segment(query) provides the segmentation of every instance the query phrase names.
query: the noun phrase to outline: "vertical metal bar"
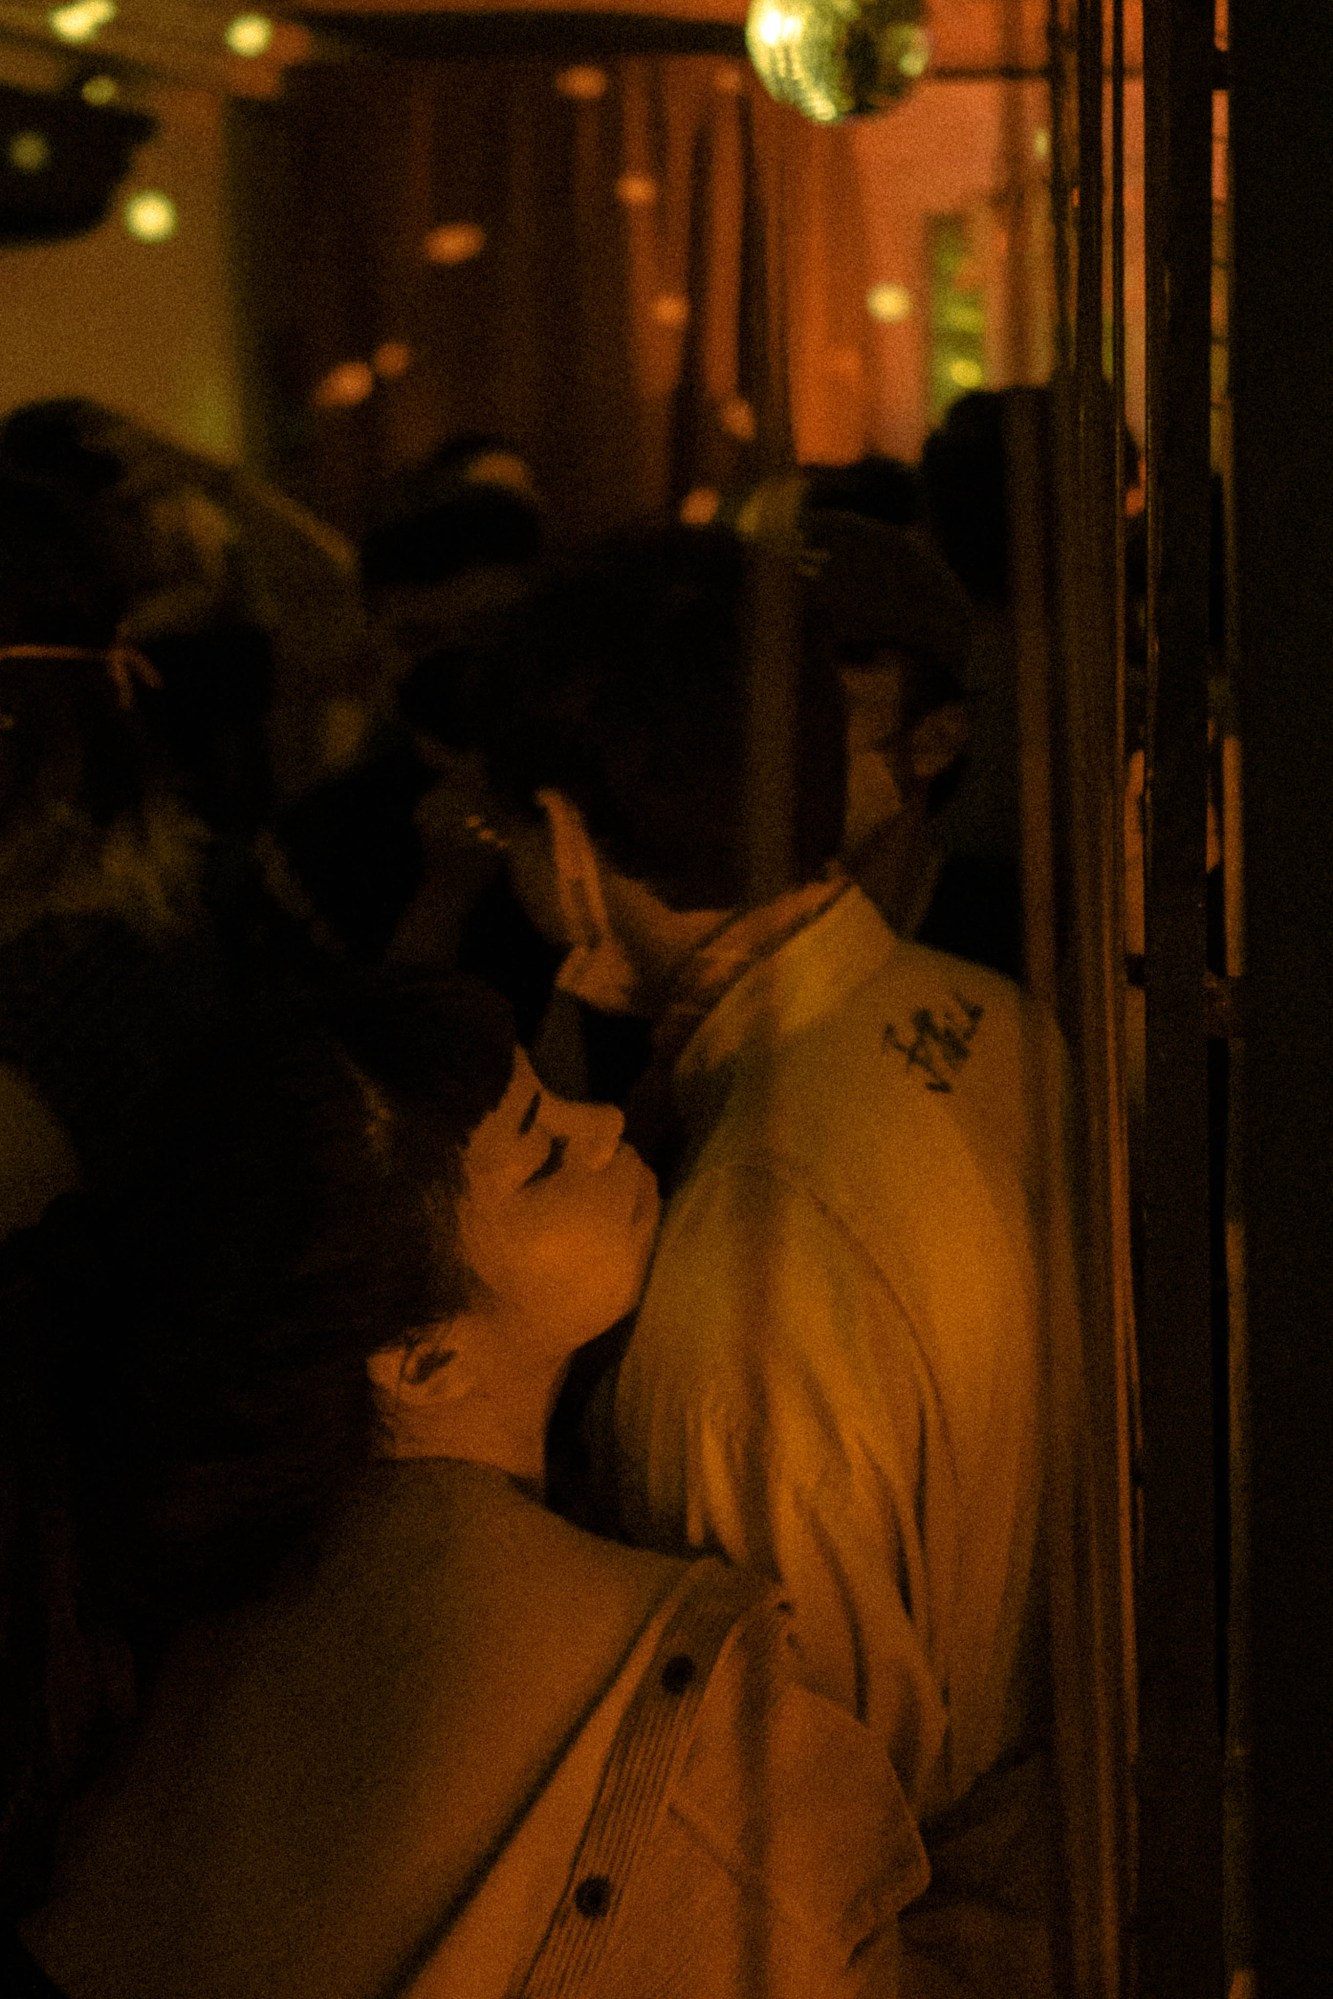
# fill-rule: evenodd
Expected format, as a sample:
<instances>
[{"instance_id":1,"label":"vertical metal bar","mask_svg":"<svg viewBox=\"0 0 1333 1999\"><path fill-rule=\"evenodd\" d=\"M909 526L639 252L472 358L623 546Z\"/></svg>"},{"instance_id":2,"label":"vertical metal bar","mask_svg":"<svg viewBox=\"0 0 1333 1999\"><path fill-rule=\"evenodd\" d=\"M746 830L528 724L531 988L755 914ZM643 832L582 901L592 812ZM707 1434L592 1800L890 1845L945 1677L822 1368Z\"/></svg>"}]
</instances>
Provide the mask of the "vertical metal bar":
<instances>
[{"instance_id":1,"label":"vertical metal bar","mask_svg":"<svg viewBox=\"0 0 1333 1999\"><path fill-rule=\"evenodd\" d=\"M1111 94L1111 201L1110 224L1111 276L1111 352L1112 398L1115 428L1113 448L1115 509L1113 554L1115 627L1114 648L1118 768L1125 769L1125 687L1127 631L1126 570L1126 337L1125 314L1125 0L1111 0L1110 90Z\"/></svg>"},{"instance_id":2,"label":"vertical metal bar","mask_svg":"<svg viewBox=\"0 0 1333 1999\"><path fill-rule=\"evenodd\" d=\"M1144 0L1148 331L1148 468L1149 608L1145 969L1147 1035L1143 1194L1144 1250L1140 1362L1143 1422L1143 1543L1138 1625L1140 1692L1138 1949L1140 1990L1154 1999L1216 1999L1222 1988L1221 1735L1217 1696L1213 1363L1210 1316L1208 1110L1204 997L1209 537L1212 0Z\"/></svg>"},{"instance_id":3,"label":"vertical metal bar","mask_svg":"<svg viewBox=\"0 0 1333 1999\"><path fill-rule=\"evenodd\" d=\"M1048 83L1050 99L1050 156L1055 304L1054 346L1057 373L1068 371L1072 365L1073 339L1070 312L1072 269L1070 235L1071 190L1067 158L1067 103L1068 85L1062 0L1047 0Z\"/></svg>"},{"instance_id":4,"label":"vertical metal bar","mask_svg":"<svg viewBox=\"0 0 1333 1999\"><path fill-rule=\"evenodd\" d=\"M1333 240L1333 148L1327 143L1333 60L1327 0L1232 0L1229 37L1234 277L1231 335L1240 714L1246 790L1244 862L1246 952L1244 1197L1252 1456L1250 1689L1253 1746L1255 1971L1260 1999L1299 1999L1333 1990L1333 1937L1329 1821L1333 1782L1333 1648L1326 1609L1333 1566L1333 1224L1333 1066L1327 1058L1330 939L1333 935L1333 673L1333 482L1333 399L1326 390L1333 368L1324 247Z\"/></svg>"}]
</instances>

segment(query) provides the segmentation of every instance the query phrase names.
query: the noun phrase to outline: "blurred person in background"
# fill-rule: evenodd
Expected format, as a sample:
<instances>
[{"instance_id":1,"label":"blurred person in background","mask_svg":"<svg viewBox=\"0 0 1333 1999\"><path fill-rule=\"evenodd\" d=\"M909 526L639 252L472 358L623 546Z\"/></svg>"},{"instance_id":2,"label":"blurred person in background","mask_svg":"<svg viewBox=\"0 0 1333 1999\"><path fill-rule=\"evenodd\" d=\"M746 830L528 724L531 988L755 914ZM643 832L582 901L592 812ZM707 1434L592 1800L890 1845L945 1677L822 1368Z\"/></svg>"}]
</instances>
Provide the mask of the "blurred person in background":
<instances>
[{"instance_id":1,"label":"blurred person in background","mask_svg":"<svg viewBox=\"0 0 1333 1999\"><path fill-rule=\"evenodd\" d=\"M819 565L816 589L847 709L847 801L842 858L848 871L896 933L1019 979L1022 975L1022 911L1017 870L996 857L949 850L942 828L951 800L974 779L970 703L965 686L975 621L965 592L931 548L915 535L844 512L813 506L807 497L803 536Z\"/></svg>"},{"instance_id":2,"label":"blurred person in background","mask_svg":"<svg viewBox=\"0 0 1333 1999\"><path fill-rule=\"evenodd\" d=\"M86 506L44 483L0 474L0 1233L33 1221L56 1194L74 1185L111 1186L145 1156L170 1109L177 1082L227 1010L232 979L207 905L211 838L202 820L188 809L142 709L158 690L153 664L124 636L128 599L123 569L109 557L102 521Z\"/></svg>"},{"instance_id":3,"label":"blurred person in background","mask_svg":"<svg viewBox=\"0 0 1333 1999\"><path fill-rule=\"evenodd\" d=\"M504 439L470 435L451 441L389 482L361 552L361 572L369 614L383 652L385 673L381 720L352 764L310 791L282 820L283 849L304 893L346 953L363 966L396 960L456 964L465 927L479 902L490 908L501 869L494 845L478 838L486 803L474 761L451 747L453 690L497 615L519 592L543 545L544 511L524 460ZM539 1019L551 971L546 965L500 981L517 1003L521 1032L532 1034L534 1005L521 988L527 975L539 991L534 1016Z\"/></svg>"}]
</instances>

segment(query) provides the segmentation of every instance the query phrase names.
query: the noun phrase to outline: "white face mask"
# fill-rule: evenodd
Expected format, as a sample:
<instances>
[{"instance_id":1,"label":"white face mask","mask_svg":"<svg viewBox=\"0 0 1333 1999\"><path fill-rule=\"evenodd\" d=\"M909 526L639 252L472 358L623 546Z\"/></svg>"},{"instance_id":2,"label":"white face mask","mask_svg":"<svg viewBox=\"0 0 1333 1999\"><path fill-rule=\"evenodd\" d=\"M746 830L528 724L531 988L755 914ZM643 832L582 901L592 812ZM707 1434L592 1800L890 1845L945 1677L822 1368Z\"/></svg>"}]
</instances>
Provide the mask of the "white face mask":
<instances>
[{"instance_id":1,"label":"white face mask","mask_svg":"<svg viewBox=\"0 0 1333 1999\"><path fill-rule=\"evenodd\" d=\"M622 1014L634 1011L636 977L624 948L611 936L605 934L594 943L573 946L563 962L556 980L557 988L605 1012Z\"/></svg>"}]
</instances>

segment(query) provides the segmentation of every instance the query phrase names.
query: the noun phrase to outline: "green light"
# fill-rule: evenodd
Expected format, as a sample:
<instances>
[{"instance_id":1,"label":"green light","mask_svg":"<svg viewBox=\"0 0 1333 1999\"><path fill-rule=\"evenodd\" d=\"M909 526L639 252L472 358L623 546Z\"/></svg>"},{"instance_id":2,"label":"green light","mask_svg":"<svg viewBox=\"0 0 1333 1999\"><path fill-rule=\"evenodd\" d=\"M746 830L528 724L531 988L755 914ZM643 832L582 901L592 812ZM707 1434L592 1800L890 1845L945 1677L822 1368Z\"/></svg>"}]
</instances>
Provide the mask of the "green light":
<instances>
[{"instance_id":1,"label":"green light","mask_svg":"<svg viewBox=\"0 0 1333 1999\"><path fill-rule=\"evenodd\" d=\"M49 164L51 153L50 143L45 134L35 130L24 130L13 135L8 144L6 154L8 162L16 171L29 174L40 172Z\"/></svg>"}]
</instances>

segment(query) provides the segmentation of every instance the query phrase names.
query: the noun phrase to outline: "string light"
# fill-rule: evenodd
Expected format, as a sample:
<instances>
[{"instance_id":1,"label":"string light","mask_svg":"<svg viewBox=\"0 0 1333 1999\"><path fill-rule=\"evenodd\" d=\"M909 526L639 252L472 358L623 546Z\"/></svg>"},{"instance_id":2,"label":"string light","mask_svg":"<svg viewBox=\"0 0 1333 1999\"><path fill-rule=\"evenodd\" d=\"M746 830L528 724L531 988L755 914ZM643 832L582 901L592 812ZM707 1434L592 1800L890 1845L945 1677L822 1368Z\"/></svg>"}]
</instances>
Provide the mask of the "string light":
<instances>
[{"instance_id":1,"label":"string light","mask_svg":"<svg viewBox=\"0 0 1333 1999\"><path fill-rule=\"evenodd\" d=\"M146 244L157 244L165 241L175 234L178 222L176 206L168 196L157 190L146 190L135 194L125 203L122 213L125 228L133 238Z\"/></svg>"},{"instance_id":2,"label":"string light","mask_svg":"<svg viewBox=\"0 0 1333 1999\"><path fill-rule=\"evenodd\" d=\"M61 39L74 44L91 40L100 29L115 18L117 11L115 0L70 0L70 4L52 10L47 16L49 28Z\"/></svg>"}]
</instances>

